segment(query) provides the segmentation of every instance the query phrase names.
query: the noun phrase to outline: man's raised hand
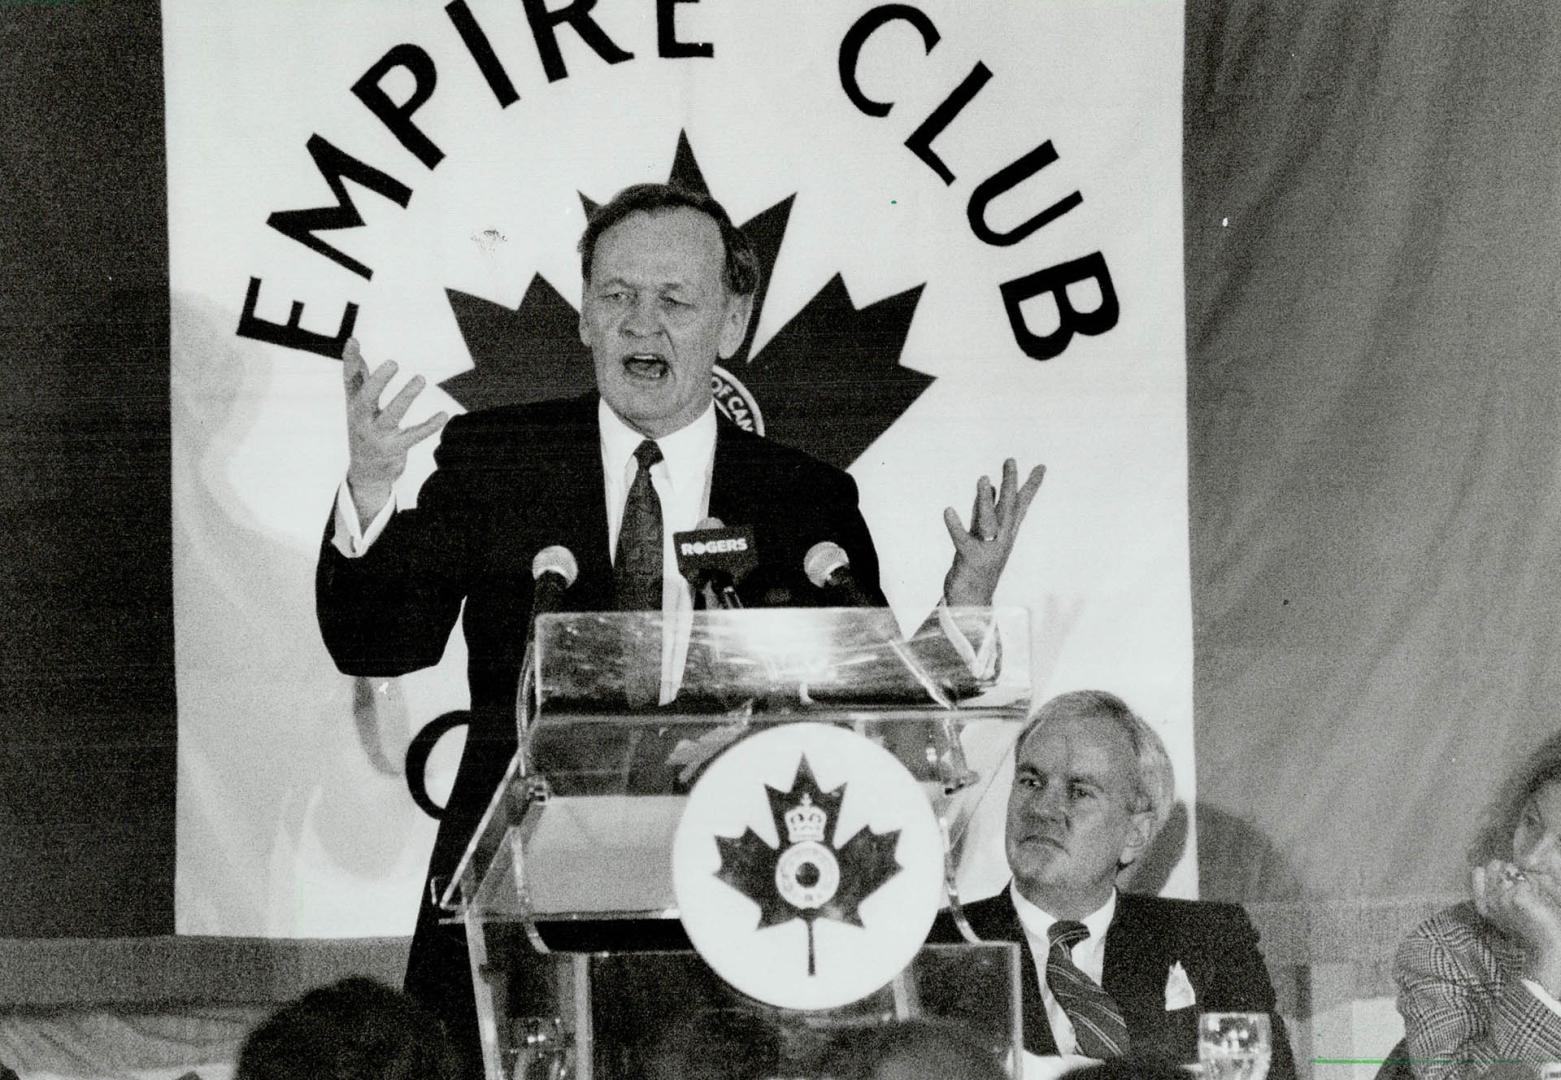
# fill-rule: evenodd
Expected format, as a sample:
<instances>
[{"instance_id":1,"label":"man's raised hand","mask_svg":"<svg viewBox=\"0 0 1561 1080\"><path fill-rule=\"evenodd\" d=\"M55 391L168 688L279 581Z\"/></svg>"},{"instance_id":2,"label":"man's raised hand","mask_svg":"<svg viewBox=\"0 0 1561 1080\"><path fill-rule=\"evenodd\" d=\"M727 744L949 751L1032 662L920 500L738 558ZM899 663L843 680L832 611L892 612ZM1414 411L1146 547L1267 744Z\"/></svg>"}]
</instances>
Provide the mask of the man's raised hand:
<instances>
[{"instance_id":1,"label":"man's raised hand","mask_svg":"<svg viewBox=\"0 0 1561 1080\"><path fill-rule=\"evenodd\" d=\"M387 361L370 373L356 339L348 339L342 360L349 447L348 486L361 524L366 527L391 499L394 484L406 467L408 449L439 431L449 417L442 411L413 426L402 429L399 423L427 382L421 375L413 376L382 409L378 401L398 369L395 361Z\"/></svg>"},{"instance_id":2,"label":"man's raised hand","mask_svg":"<svg viewBox=\"0 0 1561 1080\"><path fill-rule=\"evenodd\" d=\"M969 529L965 529L954 507L944 509L944 521L955 547L953 562L944 582L944 599L949 606L984 606L989 605L1029 507L1040 487L1045 473L1045 465L1039 465L1032 469L1023 485L1019 485L1017 464L1011 457L1004 464L1000 491L994 493L990 480L984 476L978 481Z\"/></svg>"}]
</instances>

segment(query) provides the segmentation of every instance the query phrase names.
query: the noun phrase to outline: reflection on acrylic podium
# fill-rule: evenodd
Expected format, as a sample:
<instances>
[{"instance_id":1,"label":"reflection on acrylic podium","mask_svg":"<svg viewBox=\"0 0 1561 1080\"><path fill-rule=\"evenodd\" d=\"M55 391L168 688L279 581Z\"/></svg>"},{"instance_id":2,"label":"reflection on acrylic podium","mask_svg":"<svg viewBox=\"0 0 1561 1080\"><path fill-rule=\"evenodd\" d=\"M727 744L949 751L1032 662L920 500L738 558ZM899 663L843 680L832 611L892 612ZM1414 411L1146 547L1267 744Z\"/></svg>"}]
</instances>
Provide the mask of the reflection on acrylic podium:
<instances>
[{"instance_id":1,"label":"reflection on acrylic podium","mask_svg":"<svg viewBox=\"0 0 1561 1080\"><path fill-rule=\"evenodd\" d=\"M674 1076L716 1064L726 1076L813 1077L866 1027L919 1018L948 1019L1009 1064L1020 1060L1019 951L1009 944L921 945L939 905L950 904L953 870L974 804L991 780L966 764L967 742L978 731L989 738L1023 722L1029 702L1027 615L1018 609L963 609L944 613L907 639L886 609L816 609L696 612L675 623L650 612L549 615L539 618L516 712L521 747L443 899L466 925L487 1076L495 1078Z\"/></svg>"}]
</instances>

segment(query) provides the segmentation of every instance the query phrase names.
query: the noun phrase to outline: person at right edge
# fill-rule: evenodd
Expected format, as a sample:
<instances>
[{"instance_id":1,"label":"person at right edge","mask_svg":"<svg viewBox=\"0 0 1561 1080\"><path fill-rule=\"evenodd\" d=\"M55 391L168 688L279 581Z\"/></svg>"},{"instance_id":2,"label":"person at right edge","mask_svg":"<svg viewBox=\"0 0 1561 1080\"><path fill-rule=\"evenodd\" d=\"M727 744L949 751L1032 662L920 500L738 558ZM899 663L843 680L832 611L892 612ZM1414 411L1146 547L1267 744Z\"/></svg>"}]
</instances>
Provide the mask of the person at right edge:
<instances>
[{"instance_id":1,"label":"person at right edge","mask_svg":"<svg viewBox=\"0 0 1561 1080\"><path fill-rule=\"evenodd\" d=\"M1561 733L1544 741L1496 794L1470 853L1470 898L1429 918L1410 934L1397 950L1394 969L1399 990L1397 1002L1405 1027L1402 1062L1421 1080L1465 1080L1490 1076L1537 1077L1542 1064L1561 1061Z\"/></svg>"}]
</instances>

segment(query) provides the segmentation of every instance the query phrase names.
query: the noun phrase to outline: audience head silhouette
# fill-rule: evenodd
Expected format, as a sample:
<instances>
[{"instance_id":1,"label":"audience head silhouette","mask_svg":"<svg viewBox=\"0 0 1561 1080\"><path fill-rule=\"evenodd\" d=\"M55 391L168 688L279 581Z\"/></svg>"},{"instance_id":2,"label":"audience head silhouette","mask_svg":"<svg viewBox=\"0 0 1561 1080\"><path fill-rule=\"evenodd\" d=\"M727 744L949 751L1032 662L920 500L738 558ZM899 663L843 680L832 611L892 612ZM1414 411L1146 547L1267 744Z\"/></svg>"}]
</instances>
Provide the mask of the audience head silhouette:
<instances>
[{"instance_id":1,"label":"audience head silhouette","mask_svg":"<svg viewBox=\"0 0 1561 1080\"><path fill-rule=\"evenodd\" d=\"M234 1080L461 1080L457 1061L442 1025L404 993L366 977L351 977L311 991L278 1010L248 1034L239 1056Z\"/></svg>"}]
</instances>

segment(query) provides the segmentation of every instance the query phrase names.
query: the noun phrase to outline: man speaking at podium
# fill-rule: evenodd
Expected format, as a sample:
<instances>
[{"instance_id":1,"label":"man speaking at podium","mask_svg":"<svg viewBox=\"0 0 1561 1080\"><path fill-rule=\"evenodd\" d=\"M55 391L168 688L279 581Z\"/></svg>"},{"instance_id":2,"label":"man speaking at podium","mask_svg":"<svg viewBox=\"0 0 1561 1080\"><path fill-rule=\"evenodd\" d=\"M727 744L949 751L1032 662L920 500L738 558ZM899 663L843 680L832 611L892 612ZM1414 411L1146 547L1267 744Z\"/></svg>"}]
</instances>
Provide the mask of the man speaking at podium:
<instances>
[{"instance_id":1,"label":"man speaking at podium","mask_svg":"<svg viewBox=\"0 0 1561 1080\"><path fill-rule=\"evenodd\" d=\"M343 354L350 462L318 560L316 591L321 635L340 670L357 676L395 676L437 663L459 613L467 644L473 721L431 859L430 878L448 879L516 748L513 707L533 596L532 559L542 549L562 544L580 568L561 605L572 610L659 610L671 616L692 608L692 592L679 573L670 537L710 518L754 529L760 563L737 590L746 606L825 603L804 573L804 555L820 540L843 548L861 595L881 605L877 557L849 475L797 451L753 435L715 414L711 370L743 343L758 279L758 261L748 240L715 199L673 186L645 184L627 188L593 214L580 243L584 290L578 329L592 355L598 393L575 399L506 407L400 426L424 381L416 376L381 406L397 366L389 360L371 372L353 340ZM998 492L982 477L968 531L951 508L944 515L956 550L943 593L948 606L988 605L1041 476L1038 466L1021 487L1010 459ZM460 927L442 927L425 888L408 966L407 989L439 1012L460 1042L477 1042L469 971ZM411 445L445 430L415 510L396 508L392 492Z\"/></svg>"}]
</instances>

